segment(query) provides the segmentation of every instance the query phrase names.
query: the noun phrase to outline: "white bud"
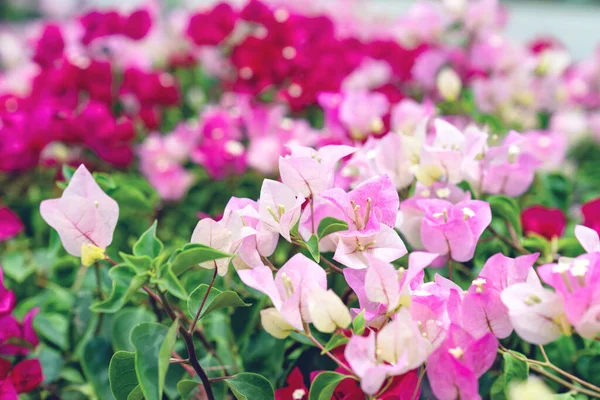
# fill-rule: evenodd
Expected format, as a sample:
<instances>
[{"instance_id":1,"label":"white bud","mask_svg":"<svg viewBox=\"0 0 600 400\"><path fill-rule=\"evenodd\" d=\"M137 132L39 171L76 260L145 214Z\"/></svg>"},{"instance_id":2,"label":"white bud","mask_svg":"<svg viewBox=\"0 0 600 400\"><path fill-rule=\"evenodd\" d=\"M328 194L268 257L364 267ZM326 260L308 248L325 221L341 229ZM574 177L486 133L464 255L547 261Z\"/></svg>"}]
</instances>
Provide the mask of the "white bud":
<instances>
[{"instance_id":1,"label":"white bud","mask_svg":"<svg viewBox=\"0 0 600 400\"><path fill-rule=\"evenodd\" d=\"M315 287L311 290L308 307L310 317L315 328L321 332L328 333L335 331L338 327L343 328L347 328L351 322L351 317L347 308L340 298L331 290L326 290L319 287Z\"/></svg>"},{"instance_id":2,"label":"white bud","mask_svg":"<svg viewBox=\"0 0 600 400\"><path fill-rule=\"evenodd\" d=\"M462 89L462 83L460 78L456 72L450 67L446 67L441 70L438 75L436 84L438 91L442 97L446 100L451 101L455 101L459 96Z\"/></svg>"},{"instance_id":3,"label":"white bud","mask_svg":"<svg viewBox=\"0 0 600 400\"><path fill-rule=\"evenodd\" d=\"M286 338L294 329L283 317L279 311L274 308L269 308L261 311L261 322L265 330L270 334L276 338L281 339Z\"/></svg>"}]
</instances>

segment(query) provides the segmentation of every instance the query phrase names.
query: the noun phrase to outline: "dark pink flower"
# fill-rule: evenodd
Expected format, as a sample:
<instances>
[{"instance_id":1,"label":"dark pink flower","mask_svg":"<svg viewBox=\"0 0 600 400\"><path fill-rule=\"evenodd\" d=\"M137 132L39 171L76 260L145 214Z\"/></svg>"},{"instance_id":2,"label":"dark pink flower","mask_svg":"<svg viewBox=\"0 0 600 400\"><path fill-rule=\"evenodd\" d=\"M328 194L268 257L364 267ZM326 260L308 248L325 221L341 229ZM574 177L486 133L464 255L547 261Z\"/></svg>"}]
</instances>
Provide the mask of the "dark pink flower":
<instances>
[{"instance_id":1,"label":"dark pink flower","mask_svg":"<svg viewBox=\"0 0 600 400\"><path fill-rule=\"evenodd\" d=\"M304 382L302 374L299 368L297 367L291 371L286 380L286 387L275 390L275 400L307 400L309 391Z\"/></svg>"},{"instance_id":2,"label":"dark pink flower","mask_svg":"<svg viewBox=\"0 0 600 400\"><path fill-rule=\"evenodd\" d=\"M0 399L5 400L18 400L18 394L30 392L36 388L43 380L43 375L41 365L38 359L30 359L24 360L11 367L11 363L7 360L0 358Z\"/></svg>"},{"instance_id":3,"label":"dark pink flower","mask_svg":"<svg viewBox=\"0 0 600 400\"><path fill-rule=\"evenodd\" d=\"M62 57L65 45L65 43L59 26L50 24L45 27L39 39L36 44L33 60L42 67L47 67Z\"/></svg>"},{"instance_id":4,"label":"dark pink flower","mask_svg":"<svg viewBox=\"0 0 600 400\"><path fill-rule=\"evenodd\" d=\"M594 230L600 234L600 197L584 204L581 209L584 219L584 225Z\"/></svg>"},{"instance_id":5,"label":"dark pink flower","mask_svg":"<svg viewBox=\"0 0 600 400\"><path fill-rule=\"evenodd\" d=\"M12 211L7 207L0 207L0 242L7 240L14 237L23 231L24 227L22 222L18 216ZM0 285L1 283L1 273L0 275Z\"/></svg>"},{"instance_id":6,"label":"dark pink flower","mask_svg":"<svg viewBox=\"0 0 600 400\"><path fill-rule=\"evenodd\" d=\"M216 45L223 41L234 29L238 15L228 3L220 3L209 11L197 13L191 16L187 29L187 35L196 45Z\"/></svg>"},{"instance_id":7,"label":"dark pink flower","mask_svg":"<svg viewBox=\"0 0 600 400\"><path fill-rule=\"evenodd\" d=\"M554 237L560 237L563 233L567 222L564 214L560 209L554 208L549 208L539 205L535 205L522 211L521 216L521 221L523 226L523 230L526 234L531 233L535 233L544 237L550 240Z\"/></svg>"}]
</instances>

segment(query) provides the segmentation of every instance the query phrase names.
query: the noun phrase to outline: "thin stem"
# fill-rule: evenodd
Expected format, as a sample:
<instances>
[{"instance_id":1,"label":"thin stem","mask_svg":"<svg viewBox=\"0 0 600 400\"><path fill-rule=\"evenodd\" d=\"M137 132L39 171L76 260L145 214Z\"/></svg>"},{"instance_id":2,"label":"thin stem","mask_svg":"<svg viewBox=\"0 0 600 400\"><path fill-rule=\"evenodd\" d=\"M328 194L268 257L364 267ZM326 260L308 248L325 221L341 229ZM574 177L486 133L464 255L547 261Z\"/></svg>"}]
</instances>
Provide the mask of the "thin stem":
<instances>
[{"instance_id":1,"label":"thin stem","mask_svg":"<svg viewBox=\"0 0 600 400\"><path fill-rule=\"evenodd\" d=\"M330 269L338 273L343 274L343 270L336 265L335 264L324 257L321 257L321 260L326 264L327 264Z\"/></svg>"},{"instance_id":2,"label":"thin stem","mask_svg":"<svg viewBox=\"0 0 600 400\"><path fill-rule=\"evenodd\" d=\"M544 362L527 358L516 353L501 346L499 350L501 352L506 352L510 354L521 361L529 363L532 369L549 378L552 379L568 388L590 395L597 398L600 398L600 388L569 373L561 369L550 362L545 351L541 345L540 349L545 360ZM554 371L573 381L578 383L593 390L591 390L580 388L553 374L545 370L544 367L549 368Z\"/></svg>"},{"instance_id":3,"label":"thin stem","mask_svg":"<svg viewBox=\"0 0 600 400\"><path fill-rule=\"evenodd\" d=\"M197 311L195 316L188 330L189 334L193 334L195 328L207 299L214 284L217 274L217 269L216 262L214 262L215 264L214 272L212 278L210 282L207 290Z\"/></svg>"},{"instance_id":4,"label":"thin stem","mask_svg":"<svg viewBox=\"0 0 600 400\"><path fill-rule=\"evenodd\" d=\"M309 324L304 324L305 332L305 336L311 340L315 345L331 359L337 364L344 369L354 377L356 376L353 371L328 350L325 350L324 346L313 336L308 325Z\"/></svg>"},{"instance_id":5,"label":"thin stem","mask_svg":"<svg viewBox=\"0 0 600 400\"><path fill-rule=\"evenodd\" d=\"M420 388L425 374L426 368L423 364L420 368L420 371L417 383L414 391L412 397L411 395L411 400L416 400L417 396L418 393Z\"/></svg>"},{"instance_id":6,"label":"thin stem","mask_svg":"<svg viewBox=\"0 0 600 400\"><path fill-rule=\"evenodd\" d=\"M267 265L273 272L277 272L278 270L267 257L263 256L261 256L261 259L265 265Z\"/></svg>"},{"instance_id":7,"label":"thin stem","mask_svg":"<svg viewBox=\"0 0 600 400\"><path fill-rule=\"evenodd\" d=\"M192 336L182 325L179 325L179 331L185 343L188 352L189 362L201 380L205 390L208 400L215 400L211 385L207 375L198 361ZM169 316L174 321L178 321L175 313L169 303L165 293L159 292L161 303Z\"/></svg>"},{"instance_id":8,"label":"thin stem","mask_svg":"<svg viewBox=\"0 0 600 400\"><path fill-rule=\"evenodd\" d=\"M531 369L544 376L574 391L582 393L595 398L600 398L600 393L595 392L584 388L579 387L545 370L541 367L537 365L531 365Z\"/></svg>"},{"instance_id":9,"label":"thin stem","mask_svg":"<svg viewBox=\"0 0 600 400\"><path fill-rule=\"evenodd\" d=\"M233 378L233 376L222 376L220 377L216 377L210 378L208 379L212 382L216 382L228 379Z\"/></svg>"},{"instance_id":10,"label":"thin stem","mask_svg":"<svg viewBox=\"0 0 600 400\"><path fill-rule=\"evenodd\" d=\"M314 235L316 232L315 227L314 208L314 197L311 191L310 206L311 216L311 220L312 234Z\"/></svg>"},{"instance_id":11,"label":"thin stem","mask_svg":"<svg viewBox=\"0 0 600 400\"><path fill-rule=\"evenodd\" d=\"M453 262L451 258L450 257L448 261L449 275L449 279L452 280L453 278Z\"/></svg>"},{"instance_id":12,"label":"thin stem","mask_svg":"<svg viewBox=\"0 0 600 400\"><path fill-rule=\"evenodd\" d=\"M506 244L522 254L531 254L531 252L522 247L518 242L514 242L508 238L502 235L490 225L488 228L493 235L494 235Z\"/></svg>"},{"instance_id":13,"label":"thin stem","mask_svg":"<svg viewBox=\"0 0 600 400\"><path fill-rule=\"evenodd\" d=\"M105 259L110 262L113 266L118 264L117 263L117 262L113 260L110 256L106 255L105 256L106 258Z\"/></svg>"},{"instance_id":14,"label":"thin stem","mask_svg":"<svg viewBox=\"0 0 600 400\"><path fill-rule=\"evenodd\" d=\"M99 263L95 263L94 268L95 272L96 284L96 294L99 301L103 301L104 297L102 292L101 271ZM95 333L97 334L101 331L104 318L104 313L99 313L98 323L95 329Z\"/></svg>"}]
</instances>

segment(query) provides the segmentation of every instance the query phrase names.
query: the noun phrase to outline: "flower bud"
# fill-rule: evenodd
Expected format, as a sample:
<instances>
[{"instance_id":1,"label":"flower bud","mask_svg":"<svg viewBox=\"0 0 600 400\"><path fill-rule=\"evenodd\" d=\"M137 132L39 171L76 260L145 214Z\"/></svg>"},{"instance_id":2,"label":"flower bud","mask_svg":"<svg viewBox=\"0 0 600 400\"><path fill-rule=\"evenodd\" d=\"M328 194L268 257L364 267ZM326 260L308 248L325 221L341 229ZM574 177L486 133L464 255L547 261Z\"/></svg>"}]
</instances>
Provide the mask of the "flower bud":
<instances>
[{"instance_id":1,"label":"flower bud","mask_svg":"<svg viewBox=\"0 0 600 400\"><path fill-rule=\"evenodd\" d=\"M281 314L277 309L273 308L269 308L261 311L261 322L264 328L269 334L278 339L283 339L287 337L295 329L289 324L288 324Z\"/></svg>"},{"instance_id":2,"label":"flower bud","mask_svg":"<svg viewBox=\"0 0 600 400\"><path fill-rule=\"evenodd\" d=\"M83 243L81 247L81 261L83 266L88 267L94 264L95 262L106 259L105 250L99 247L89 243Z\"/></svg>"},{"instance_id":3,"label":"flower bud","mask_svg":"<svg viewBox=\"0 0 600 400\"><path fill-rule=\"evenodd\" d=\"M438 75L436 84L438 91L443 98L448 101L453 101L457 100L460 94L462 87L462 83L460 78L456 72L450 67L446 67L441 70Z\"/></svg>"},{"instance_id":4,"label":"flower bud","mask_svg":"<svg viewBox=\"0 0 600 400\"><path fill-rule=\"evenodd\" d=\"M313 324L318 331L326 333L330 333L334 331L338 328L347 328L351 322L351 317L347 308L340 298L331 290L326 290L319 287L312 288L309 300L309 313Z\"/></svg>"}]
</instances>

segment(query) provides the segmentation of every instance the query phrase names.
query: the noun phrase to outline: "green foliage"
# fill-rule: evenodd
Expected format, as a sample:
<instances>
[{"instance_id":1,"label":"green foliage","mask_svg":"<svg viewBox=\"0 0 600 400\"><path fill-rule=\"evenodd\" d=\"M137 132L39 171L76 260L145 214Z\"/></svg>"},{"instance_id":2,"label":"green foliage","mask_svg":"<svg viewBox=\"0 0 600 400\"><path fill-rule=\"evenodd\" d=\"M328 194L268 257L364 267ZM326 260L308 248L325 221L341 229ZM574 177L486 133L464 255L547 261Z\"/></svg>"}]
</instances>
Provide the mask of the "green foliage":
<instances>
[{"instance_id":1,"label":"green foliage","mask_svg":"<svg viewBox=\"0 0 600 400\"><path fill-rule=\"evenodd\" d=\"M229 307L247 307L251 305L243 301L236 292L230 291L223 292L213 287L211 288L207 296L206 294L209 286L203 283L190 294L187 304L189 314L193 319L206 296L206 300L201 311L199 318L201 318L213 311Z\"/></svg>"},{"instance_id":2,"label":"green foliage","mask_svg":"<svg viewBox=\"0 0 600 400\"><path fill-rule=\"evenodd\" d=\"M148 400L161 400L164 388L164 382L169 364L170 356L175 344L178 322L174 322L170 329L163 325L148 322L137 325L131 332L131 341L135 349L135 369L138 381L145 398Z\"/></svg>"},{"instance_id":3,"label":"green foliage","mask_svg":"<svg viewBox=\"0 0 600 400\"><path fill-rule=\"evenodd\" d=\"M253 373L240 373L228 379L225 379L226 384L228 385L237 400L242 400L265 399L265 400L274 399L274 389L270 382L265 378L260 375Z\"/></svg>"},{"instance_id":4,"label":"green foliage","mask_svg":"<svg viewBox=\"0 0 600 400\"><path fill-rule=\"evenodd\" d=\"M317 231L317 235L319 239L321 239L330 234L337 232L348 230L348 226L347 222L331 217L324 217L319 223Z\"/></svg>"},{"instance_id":5,"label":"green foliage","mask_svg":"<svg viewBox=\"0 0 600 400\"><path fill-rule=\"evenodd\" d=\"M232 255L212 248L208 246L200 244L186 244L183 248L176 251L171 257L170 263L172 272L177 276L178 276L186 271L190 268L205 262L231 257Z\"/></svg>"},{"instance_id":6,"label":"green foliage","mask_svg":"<svg viewBox=\"0 0 600 400\"><path fill-rule=\"evenodd\" d=\"M348 376L336 372L327 371L319 373L312 383L309 394L309 400L330 400L333 396L334 391L335 389L341 381L348 378Z\"/></svg>"}]
</instances>

